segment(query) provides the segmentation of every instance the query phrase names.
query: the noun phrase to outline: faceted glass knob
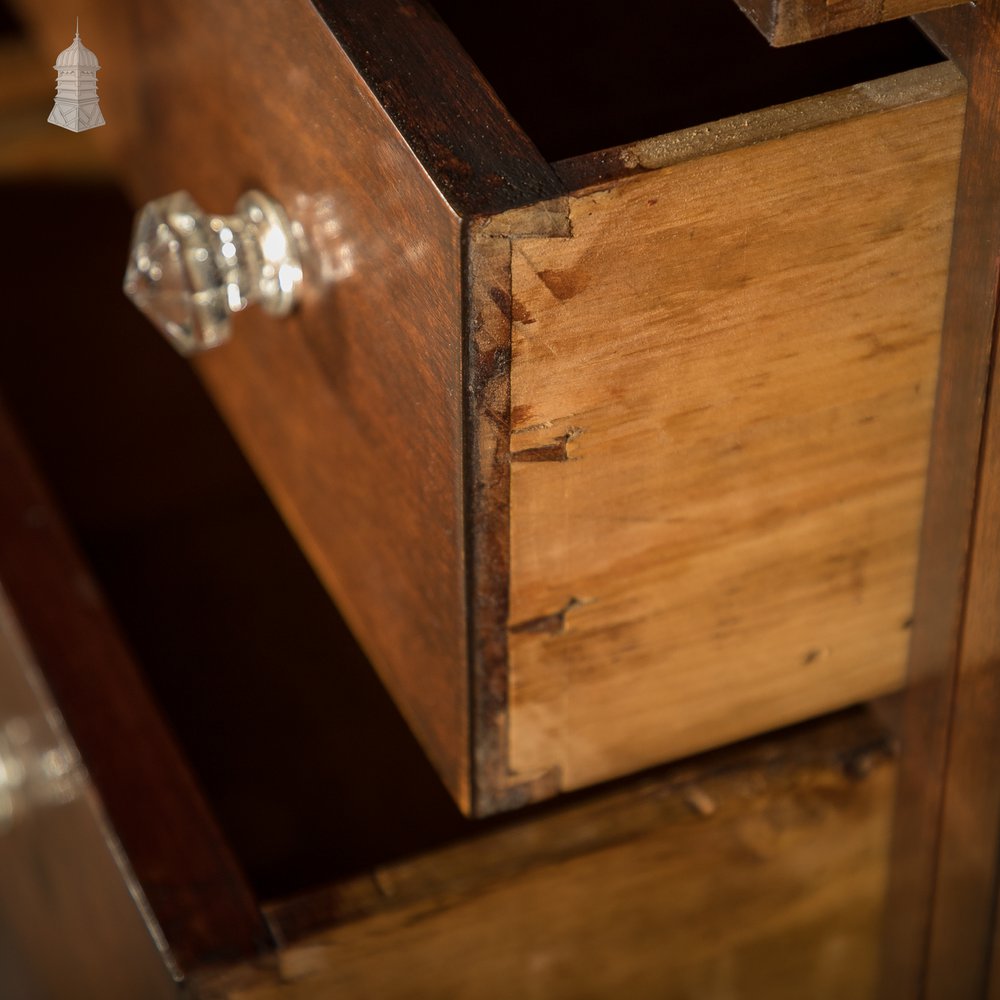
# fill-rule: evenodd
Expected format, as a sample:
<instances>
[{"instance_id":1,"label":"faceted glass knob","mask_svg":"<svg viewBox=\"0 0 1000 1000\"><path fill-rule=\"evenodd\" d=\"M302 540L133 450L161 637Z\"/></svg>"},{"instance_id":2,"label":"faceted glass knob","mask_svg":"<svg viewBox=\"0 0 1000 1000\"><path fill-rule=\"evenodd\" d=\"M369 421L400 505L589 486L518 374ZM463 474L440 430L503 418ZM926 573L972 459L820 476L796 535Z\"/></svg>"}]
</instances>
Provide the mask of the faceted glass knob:
<instances>
[{"instance_id":1,"label":"faceted glass knob","mask_svg":"<svg viewBox=\"0 0 1000 1000\"><path fill-rule=\"evenodd\" d=\"M230 336L230 315L258 301L271 315L281 316L290 312L298 299L302 278L301 254L290 222L281 205L260 191L249 191L238 200L235 214L227 216L206 215L187 192L177 192L147 204L137 216L124 283L124 292L183 355L218 346Z\"/></svg>"}]
</instances>

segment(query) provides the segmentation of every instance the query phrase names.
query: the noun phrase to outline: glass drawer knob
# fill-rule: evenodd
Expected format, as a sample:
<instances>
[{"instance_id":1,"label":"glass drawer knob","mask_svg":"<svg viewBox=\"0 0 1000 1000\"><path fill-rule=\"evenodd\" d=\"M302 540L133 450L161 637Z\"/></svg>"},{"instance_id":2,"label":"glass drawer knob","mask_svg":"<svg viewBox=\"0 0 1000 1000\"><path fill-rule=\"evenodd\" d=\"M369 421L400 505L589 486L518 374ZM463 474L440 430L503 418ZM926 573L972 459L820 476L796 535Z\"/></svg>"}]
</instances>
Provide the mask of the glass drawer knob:
<instances>
[{"instance_id":1,"label":"glass drawer knob","mask_svg":"<svg viewBox=\"0 0 1000 1000\"><path fill-rule=\"evenodd\" d=\"M183 355L214 348L230 337L230 315L258 301L269 314L282 317L291 311L298 298L303 277L297 233L280 204L260 191L248 191L238 200L235 215L207 215L187 192L181 191L148 203L136 218L123 291Z\"/></svg>"}]
</instances>

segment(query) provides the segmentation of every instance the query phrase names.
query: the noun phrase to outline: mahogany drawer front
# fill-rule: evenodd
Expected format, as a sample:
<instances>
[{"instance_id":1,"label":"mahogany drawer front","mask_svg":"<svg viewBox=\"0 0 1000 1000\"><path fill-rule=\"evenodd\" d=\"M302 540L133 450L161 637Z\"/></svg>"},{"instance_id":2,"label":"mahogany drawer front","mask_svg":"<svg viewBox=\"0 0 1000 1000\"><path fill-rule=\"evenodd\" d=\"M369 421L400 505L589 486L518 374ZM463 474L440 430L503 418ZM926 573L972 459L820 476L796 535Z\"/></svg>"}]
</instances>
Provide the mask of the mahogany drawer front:
<instances>
[{"instance_id":1,"label":"mahogany drawer front","mask_svg":"<svg viewBox=\"0 0 1000 1000\"><path fill-rule=\"evenodd\" d=\"M181 187L219 211L255 185L317 223L317 205L333 211L352 270L286 321L241 315L232 342L196 361L200 377L456 800L474 815L502 810L875 696L902 682L964 100L961 78L946 64L550 166L515 126L443 23L416 4L273 4L248 10L193 2L131 9L107 0L88 13L90 39L118 62L100 85L108 135L136 203ZM57 45L68 7L60 3L35 16L48 43Z\"/></svg>"}]
</instances>

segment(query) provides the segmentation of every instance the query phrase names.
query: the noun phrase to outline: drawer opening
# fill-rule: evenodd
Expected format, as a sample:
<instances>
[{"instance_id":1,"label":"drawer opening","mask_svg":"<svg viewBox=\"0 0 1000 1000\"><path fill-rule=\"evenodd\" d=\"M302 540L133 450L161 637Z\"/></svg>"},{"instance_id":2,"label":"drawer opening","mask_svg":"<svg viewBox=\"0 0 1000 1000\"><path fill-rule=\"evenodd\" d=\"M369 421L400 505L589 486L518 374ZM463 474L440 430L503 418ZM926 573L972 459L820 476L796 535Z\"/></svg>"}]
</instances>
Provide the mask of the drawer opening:
<instances>
[{"instance_id":1,"label":"drawer opening","mask_svg":"<svg viewBox=\"0 0 1000 1000\"><path fill-rule=\"evenodd\" d=\"M628 6L627 14L609 15L604 7L581 7L570 0L520 0L505 6L503 17L485 17L480 6L451 0L433 0L434 7L494 88L504 105L549 161L565 159L810 96L941 61L943 57L910 21L903 19L782 49L772 49L732 0L641 0Z\"/></svg>"}]
</instances>

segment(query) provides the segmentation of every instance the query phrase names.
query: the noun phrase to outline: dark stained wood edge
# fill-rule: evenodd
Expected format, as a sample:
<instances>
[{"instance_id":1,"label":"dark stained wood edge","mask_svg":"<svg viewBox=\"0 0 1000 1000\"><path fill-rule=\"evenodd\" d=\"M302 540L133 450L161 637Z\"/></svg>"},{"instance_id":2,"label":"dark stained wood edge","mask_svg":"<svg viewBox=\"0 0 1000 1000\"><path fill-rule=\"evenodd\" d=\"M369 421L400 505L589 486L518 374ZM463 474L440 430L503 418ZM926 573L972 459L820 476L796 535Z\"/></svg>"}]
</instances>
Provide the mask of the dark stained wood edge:
<instances>
[{"instance_id":1,"label":"dark stained wood edge","mask_svg":"<svg viewBox=\"0 0 1000 1000\"><path fill-rule=\"evenodd\" d=\"M977 513L977 479L983 471L982 429L997 334L998 274L1000 270L1000 87L1000 2L985 0L973 10L963 9L935 17L935 34L968 59L970 83L957 198L955 222L916 591L897 809L894 822L881 995L887 998L976 997L954 977L964 961L981 971L993 914L963 913L959 935L950 935L955 951L946 955L934 941L935 910L957 887L941 883L940 851L950 849L942 830L955 733L952 726L956 692L961 700L961 670L971 619L984 615L994 622L997 608L978 602L976 588L970 588L969 561ZM979 761L979 793L991 797L999 791L995 761ZM949 982L946 994L927 992L939 975ZM996 699L981 707L999 725ZM996 550L980 554L998 571ZM990 835L980 828L966 835Z\"/></svg>"},{"instance_id":2,"label":"dark stained wood edge","mask_svg":"<svg viewBox=\"0 0 1000 1000\"><path fill-rule=\"evenodd\" d=\"M209 961L233 960L256 954L273 944L244 876L226 844L186 764L159 715L112 618L4 410L0 411L0 580L32 652L99 794L104 809L173 955L182 970Z\"/></svg>"},{"instance_id":3,"label":"dark stained wood edge","mask_svg":"<svg viewBox=\"0 0 1000 1000\"><path fill-rule=\"evenodd\" d=\"M854 708L619 780L599 789L589 789L514 816L493 830L328 886L265 904L263 909L281 947L301 941L310 935L424 898L465 896L533 867L554 864L642 833L657 822L683 822L693 814L711 822L714 812L706 812L701 786L719 781L739 798L752 788L755 798L792 792L811 771L835 773L851 782L862 782L873 770L896 757L894 737L866 708Z\"/></svg>"},{"instance_id":4,"label":"dark stained wood edge","mask_svg":"<svg viewBox=\"0 0 1000 1000\"><path fill-rule=\"evenodd\" d=\"M991 368L986 399L960 640L949 688L951 707L940 819L933 830L938 842L926 975L926 1000L987 996L996 930L997 885L1000 878L1000 686L1000 390L1000 368L996 362L1000 332L1000 179L1000 2L990 0L979 6L965 45L970 71L970 101L967 117L967 155L980 183L981 209L990 213L979 221L990 230L978 234L993 256L982 260L983 272L975 290L986 308L991 307Z\"/></svg>"},{"instance_id":5,"label":"dark stained wood edge","mask_svg":"<svg viewBox=\"0 0 1000 1000\"><path fill-rule=\"evenodd\" d=\"M510 307L510 239L481 239L476 227L466 226L463 241L463 267L466 407L465 478L468 651L470 675L470 760L472 764L471 815L483 816L517 804L500 791L506 786L508 683L508 654L506 636L509 602L509 489L511 318Z\"/></svg>"},{"instance_id":6,"label":"dark stained wood edge","mask_svg":"<svg viewBox=\"0 0 1000 1000\"><path fill-rule=\"evenodd\" d=\"M508 765L508 630L510 570L509 559L511 311L511 241L519 236L569 236L568 202L561 198L495 216L473 219L465 225L463 235L463 323L465 342L465 480L467 595L470 675L470 751L472 763L472 815L481 817L516 808L557 794L560 777L556 770L536 775L512 775Z\"/></svg>"},{"instance_id":7,"label":"dark stained wood edge","mask_svg":"<svg viewBox=\"0 0 1000 1000\"><path fill-rule=\"evenodd\" d=\"M484 237L478 224L466 229L463 262L465 305L466 370L465 381L466 403L466 554L468 589L468 645L470 665L470 759L472 763L472 815L483 816L526 804L532 797L529 788L511 789L507 766L508 674L507 624L509 603L510 373L511 349L511 242L506 236Z\"/></svg>"},{"instance_id":8,"label":"dark stained wood edge","mask_svg":"<svg viewBox=\"0 0 1000 1000\"><path fill-rule=\"evenodd\" d=\"M944 790L938 836L937 865L930 932L926 996L930 1000L986 996L993 943L1000 843L1000 610L1000 369L994 361L986 407L986 416L963 625L952 700Z\"/></svg>"},{"instance_id":9,"label":"dark stained wood edge","mask_svg":"<svg viewBox=\"0 0 1000 1000\"><path fill-rule=\"evenodd\" d=\"M313 0L317 9L381 105L458 216L494 213L561 194L561 186L548 164L510 116L455 37L435 13L420 0Z\"/></svg>"},{"instance_id":10,"label":"dark stained wood edge","mask_svg":"<svg viewBox=\"0 0 1000 1000\"><path fill-rule=\"evenodd\" d=\"M928 11L963 3L965 0L910 0L904 3L882 0L843 0L834 4L827 0L735 0L736 4L773 47L781 47L884 22L923 11Z\"/></svg>"}]
</instances>

